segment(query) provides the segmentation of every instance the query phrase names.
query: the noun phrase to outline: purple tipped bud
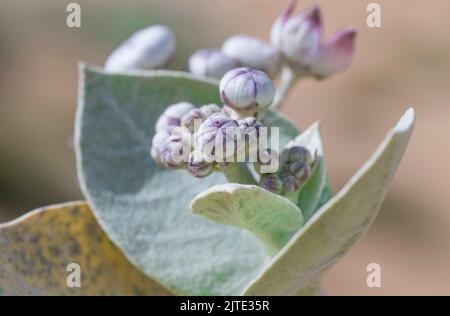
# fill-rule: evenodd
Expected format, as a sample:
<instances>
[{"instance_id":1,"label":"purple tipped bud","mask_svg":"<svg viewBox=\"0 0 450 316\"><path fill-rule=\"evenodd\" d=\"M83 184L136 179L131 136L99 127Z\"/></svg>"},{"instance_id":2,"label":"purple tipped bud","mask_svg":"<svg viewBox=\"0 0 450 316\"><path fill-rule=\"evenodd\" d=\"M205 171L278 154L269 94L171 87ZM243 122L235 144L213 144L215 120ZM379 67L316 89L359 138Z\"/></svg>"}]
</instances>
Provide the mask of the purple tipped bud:
<instances>
[{"instance_id":1,"label":"purple tipped bud","mask_svg":"<svg viewBox=\"0 0 450 316\"><path fill-rule=\"evenodd\" d=\"M168 64L174 55L175 51L176 43L175 37L171 30L165 26L161 25L155 25L143 29L135 33L115 50L111 54L108 58L105 65L105 69L111 71L116 71L134 69L155 69L163 67Z\"/></svg>"},{"instance_id":2,"label":"purple tipped bud","mask_svg":"<svg viewBox=\"0 0 450 316\"><path fill-rule=\"evenodd\" d=\"M240 143L238 132L240 132L237 121L229 118L220 113L215 113L205 120L200 126L195 136L195 139L199 149L202 151L209 161L213 160L217 162L222 162L227 160L235 155L239 149L235 147Z\"/></svg>"},{"instance_id":3,"label":"purple tipped bud","mask_svg":"<svg viewBox=\"0 0 450 316\"><path fill-rule=\"evenodd\" d=\"M156 130L157 132L165 130L170 131L175 127L181 126L181 118L195 106L187 102L182 102L170 106L166 109L158 119L156 123Z\"/></svg>"},{"instance_id":4,"label":"purple tipped bud","mask_svg":"<svg viewBox=\"0 0 450 316\"><path fill-rule=\"evenodd\" d=\"M260 130L263 126L263 124L253 117L249 117L242 119L238 120L239 127L242 130L246 146L245 150L247 153L256 152L258 148L259 143L258 143L260 132Z\"/></svg>"},{"instance_id":5,"label":"purple tipped bud","mask_svg":"<svg viewBox=\"0 0 450 316\"><path fill-rule=\"evenodd\" d=\"M202 152L197 150L192 152L189 157L188 167L187 165L188 170L192 175L196 177L201 178L205 177L211 174L214 170L214 164L210 162L207 161L207 159Z\"/></svg>"},{"instance_id":6,"label":"purple tipped bud","mask_svg":"<svg viewBox=\"0 0 450 316\"><path fill-rule=\"evenodd\" d=\"M307 148L300 146L294 146L285 150L283 153L283 158L284 162L288 163L293 162L301 162L312 163L312 158L311 154Z\"/></svg>"},{"instance_id":7,"label":"purple tipped bud","mask_svg":"<svg viewBox=\"0 0 450 316\"><path fill-rule=\"evenodd\" d=\"M281 27L276 35L274 30L272 33L273 43L278 48L289 63L298 73L307 72L309 66L312 61L314 61L321 47L322 33L323 33L322 28L319 7L314 6L309 9L287 19Z\"/></svg>"},{"instance_id":8,"label":"purple tipped bud","mask_svg":"<svg viewBox=\"0 0 450 316\"><path fill-rule=\"evenodd\" d=\"M218 105L214 104L206 104L208 105L204 105L199 108L205 118L207 118L214 113L217 113L221 111L221 109Z\"/></svg>"},{"instance_id":9,"label":"purple tipped bud","mask_svg":"<svg viewBox=\"0 0 450 316\"><path fill-rule=\"evenodd\" d=\"M270 44L256 37L243 34L239 34L231 37L224 42L222 49L225 54L239 62L243 66L251 68L258 69L267 73L269 77L275 77L278 73L280 66L280 59L278 51Z\"/></svg>"},{"instance_id":10,"label":"purple tipped bud","mask_svg":"<svg viewBox=\"0 0 450 316\"><path fill-rule=\"evenodd\" d=\"M281 194L283 191L283 184L281 180L278 176L277 174L264 174L266 175L262 175L259 182L259 186L263 188L276 194Z\"/></svg>"},{"instance_id":11,"label":"purple tipped bud","mask_svg":"<svg viewBox=\"0 0 450 316\"><path fill-rule=\"evenodd\" d=\"M191 135L187 133L183 134L175 134L170 136L165 140L160 148L160 158L161 162L165 167L173 169L178 169L186 167L191 148Z\"/></svg>"},{"instance_id":12,"label":"purple tipped bud","mask_svg":"<svg viewBox=\"0 0 450 316\"><path fill-rule=\"evenodd\" d=\"M191 73L203 76L215 78L220 79L227 72L232 69L239 67L239 64L230 56L225 55L221 50L215 49L204 49L194 52L190 57L188 63L188 68Z\"/></svg>"},{"instance_id":13,"label":"purple tipped bud","mask_svg":"<svg viewBox=\"0 0 450 316\"><path fill-rule=\"evenodd\" d=\"M162 132L159 132L154 135L152 140L151 155L155 162L161 165L163 165L162 161L161 160L161 149L165 141L169 138L170 134L169 133L165 131L160 131Z\"/></svg>"},{"instance_id":14,"label":"purple tipped bud","mask_svg":"<svg viewBox=\"0 0 450 316\"><path fill-rule=\"evenodd\" d=\"M282 172L279 176L283 185L283 189L285 193L295 192L296 191L300 188L300 184L294 176L288 172Z\"/></svg>"},{"instance_id":15,"label":"purple tipped bud","mask_svg":"<svg viewBox=\"0 0 450 316\"><path fill-rule=\"evenodd\" d=\"M300 185L301 186L308 180L311 175L311 168L309 164L305 162L301 162L298 161L291 163L287 166L289 171L295 178Z\"/></svg>"},{"instance_id":16,"label":"purple tipped bud","mask_svg":"<svg viewBox=\"0 0 450 316\"><path fill-rule=\"evenodd\" d=\"M322 49L316 61L312 64L311 69L312 74L319 78L323 78L346 69L351 64L354 54L357 31L353 28L348 28L341 31L336 32L326 45Z\"/></svg>"},{"instance_id":17,"label":"purple tipped bud","mask_svg":"<svg viewBox=\"0 0 450 316\"><path fill-rule=\"evenodd\" d=\"M271 105L275 94L275 88L272 81L264 72L248 68L237 68L230 71L224 76L220 82L220 95L223 103L232 108L239 113L246 114L253 114L256 112L262 111Z\"/></svg>"},{"instance_id":18,"label":"purple tipped bud","mask_svg":"<svg viewBox=\"0 0 450 316\"><path fill-rule=\"evenodd\" d=\"M186 128L188 131L192 133L196 131L205 118L201 110L196 108L197 109L192 109L182 116L181 121L181 126Z\"/></svg>"}]
</instances>

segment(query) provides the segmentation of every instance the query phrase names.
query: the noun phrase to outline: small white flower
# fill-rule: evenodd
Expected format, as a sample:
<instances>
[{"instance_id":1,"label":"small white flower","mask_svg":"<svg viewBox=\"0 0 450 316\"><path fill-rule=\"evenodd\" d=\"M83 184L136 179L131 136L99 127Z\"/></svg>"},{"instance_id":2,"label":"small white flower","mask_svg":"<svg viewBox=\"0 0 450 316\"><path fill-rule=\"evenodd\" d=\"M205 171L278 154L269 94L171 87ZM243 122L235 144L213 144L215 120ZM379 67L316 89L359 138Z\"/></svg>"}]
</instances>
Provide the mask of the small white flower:
<instances>
[{"instance_id":1,"label":"small white flower","mask_svg":"<svg viewBox=\"0 0 450 316\"><path fill-rule=\"evenodd\" d=\"M248 114L252 114L267 109L272 103L275 93L275 88L272 80L263 72L258 70L242 67L244 68L237 68L230 71L224 76L220 82L220 96L225 105L230 107L239 113Z\"/></svg>"},{"instance_id":2,"label":"small white flower","mask_svg":"<svg viewBox=\"0 0 450 316\"><path fill-rule=\"evenodd\" d=\"M166 66L174 56L176 47L176 42L174 34L168 27L161 25L155 25L142 29L135 33L115 50L111 54L108 58L105 64L105 69L111 71L117 71L135 69L157 69Z\"/></svg>"}]
</instances>

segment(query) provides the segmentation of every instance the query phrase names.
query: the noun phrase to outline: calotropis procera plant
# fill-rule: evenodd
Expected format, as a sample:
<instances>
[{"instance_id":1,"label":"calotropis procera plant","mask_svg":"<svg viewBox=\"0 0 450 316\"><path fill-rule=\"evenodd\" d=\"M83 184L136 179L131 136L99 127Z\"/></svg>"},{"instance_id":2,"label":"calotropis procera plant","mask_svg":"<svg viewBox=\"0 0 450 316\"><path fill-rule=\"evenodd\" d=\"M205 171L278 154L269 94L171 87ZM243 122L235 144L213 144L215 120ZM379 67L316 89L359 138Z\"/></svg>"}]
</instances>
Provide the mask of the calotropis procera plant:
<instances>
[{"instance_id":1,"label":"calotropis procera plant","mask_svg":"<svg viewBox=\"0 0 450 316\"><path fill-rule=\"evenodd\" d=\"M190 73L155 69L164 67L173 57L175 48L174 34L164 26L151 27L138 32L120 46L108 59L105 69L82 64L80 68L80 89L76 128L76 152L79 181L87 202L75 202L36 210L15 221L0 225L0 294L70 294L311 295L320 294L320 278L326 270L344 255L369 227L376 215L409 140L414 124L414 111L409 109L387 136L373 155L337 193L333 194L329 183L319 122L301 131L277 111L297 78L308 76L322 79L345 68L351 63L356 32L345 28L327 41L323 39L320 12L316 6L294 15L295 1L291 1L272 27L271 43L246 35L238 35L227 40L221 49L209 49L194 53L188 63ZM66 265L77 262L83 273L82 288L66 286ZM277 88L272 81L281 68L281 79Z\"/></svg>"}]
</instances>

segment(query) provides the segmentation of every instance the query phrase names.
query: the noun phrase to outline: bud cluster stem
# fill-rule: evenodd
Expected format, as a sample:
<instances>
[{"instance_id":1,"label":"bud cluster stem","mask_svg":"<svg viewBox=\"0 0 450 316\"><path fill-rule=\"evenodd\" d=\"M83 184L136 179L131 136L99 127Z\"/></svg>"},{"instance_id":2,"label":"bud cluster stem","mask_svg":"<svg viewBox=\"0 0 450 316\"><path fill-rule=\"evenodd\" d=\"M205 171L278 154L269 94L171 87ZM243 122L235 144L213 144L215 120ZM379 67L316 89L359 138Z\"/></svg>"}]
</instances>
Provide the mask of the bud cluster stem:
<instances>
[{"instance_id":1,"label":"bud cluster stem","mask_svg":"<svg viewBox=\"0 0 450 316\"><path fill-rule=\"evenodd\" d=\"M224 174L230 183L235 183L252 185L256 185L256 182L252 174L245 163L232 163L228 165L221 167L221 170Z\"/></svg>"},{"instance_id":2,"label":"bud cluster stem","mask_svg":"<svg viewBox=\"0 0 450 316\"><path fill-rule=\"evenodd\" d=\"M271 106L272 109L275 110L279 109L286 98L291 89L294 85L299 77L294 72L291 67L290 67L286 65L282 67L279 88L278 86L277 92L275 96L274 101Z\"/></svg>"}]
</instances>

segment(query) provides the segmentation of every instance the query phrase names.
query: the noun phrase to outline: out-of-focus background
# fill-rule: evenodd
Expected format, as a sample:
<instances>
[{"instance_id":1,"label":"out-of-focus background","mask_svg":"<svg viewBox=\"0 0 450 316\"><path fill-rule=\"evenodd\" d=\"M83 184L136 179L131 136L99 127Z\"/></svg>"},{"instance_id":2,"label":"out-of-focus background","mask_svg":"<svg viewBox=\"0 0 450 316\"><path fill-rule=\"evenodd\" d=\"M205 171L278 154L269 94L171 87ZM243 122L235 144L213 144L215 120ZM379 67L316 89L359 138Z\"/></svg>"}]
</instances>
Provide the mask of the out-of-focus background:
<instances>
[{"instance_id":1,"label":"out-of-focus background","mask_svg":"<svg viewBox=\"0 0 450 316\"><path fill-rule=\"evenodd\" d=\"M298 85L290 96L283 110L304 128L320 118L322 123L330 172L335 190L339 189L368 158L384 136L410 105L417 110L417 124L411 142L378 218L368 234L345 258L327 273L324 284L328 294L345 295L435 295L450 294L450 193L448 184L450 176L450 21L447 16L450 6L449 0L424 1L420 0L348 0L344 1L324 0L315 2L321 5L328 37L337 28L349 25L358 26L359 32L355 62L349 70L322 82L307 80ZM267 39L273 21L285 4L283 0L144 0L138 1L80 0L82 27L70 29L65 25L67 1L1 0L0 5L0 222L12 219L28 210L44 205L82 198L76 180L74 152L71 145L77 90L77 62L82 60L101 66L110 52L137 29L159 22L170 26L177 35L178 47L176 67L183 67L190 52L198 48L219 47L228 36L244 32ZM381 5L382 28L368 28L366 7L372 1ZM367 265L372 262L381 264L381 288L370 288L366 286ZM314 2L300 1L301 8Z\"/></svg>"}]
</instances>

